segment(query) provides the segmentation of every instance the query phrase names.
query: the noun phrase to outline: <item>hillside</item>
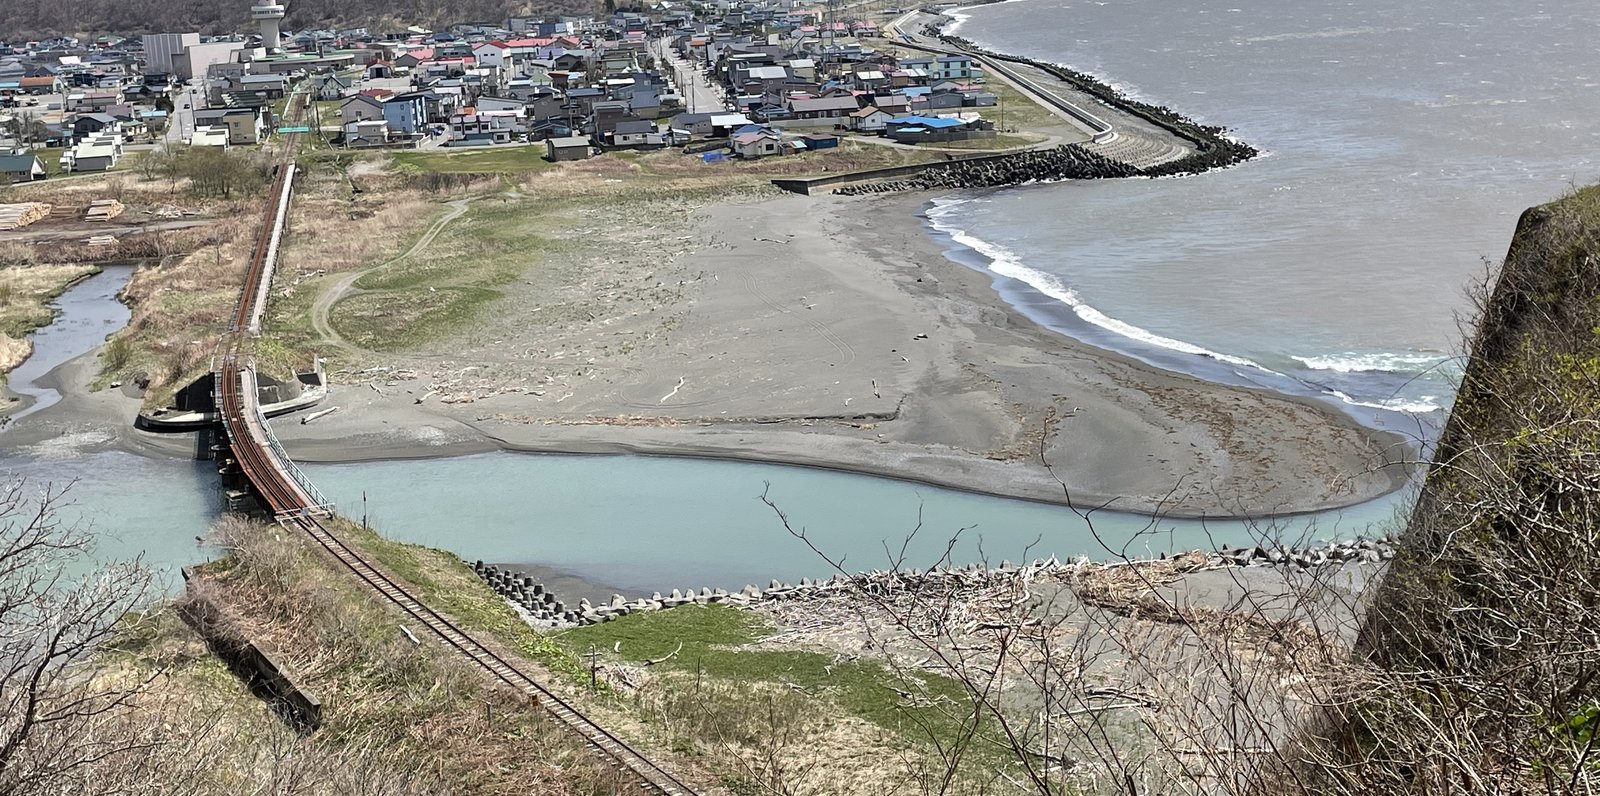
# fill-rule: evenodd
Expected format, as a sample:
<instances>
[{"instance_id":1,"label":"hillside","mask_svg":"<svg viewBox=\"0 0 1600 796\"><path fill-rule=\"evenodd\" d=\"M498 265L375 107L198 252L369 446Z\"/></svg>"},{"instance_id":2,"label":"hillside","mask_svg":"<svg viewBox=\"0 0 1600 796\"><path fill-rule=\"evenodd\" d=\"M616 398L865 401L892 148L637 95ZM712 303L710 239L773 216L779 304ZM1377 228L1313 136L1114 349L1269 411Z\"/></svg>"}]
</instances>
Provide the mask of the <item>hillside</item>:
<instances>
[{"instance_id":1,"label":"hillside","mask_svg":"<svg viewBox=\"0 0 1600 796\"><path fill-rule=\"evenodd\" d=\"M1313 728L1311 746L1325 746L1331 758L1314 790L1324 793L1589 792L1600 773L1594 754L1600 735L1600 684L1593 651L1600 646L1596 573L1600 568L1600 271L1600 186L1525 212L1494 288L1479 295L1481 317L1454 411L1439 443L1424 491L1388 575L1372 597L1371 612L1356 649L1373 679L1352 681L1350 699L1328 705L1329 724Z\"/></svg>"},{"instance_id":2,"label":"hillside","mask_svg":"<svg viewBox=\"0 0 1600 796\"><path fill-rule=\"evenodd\" d=\"M0 37L10 38L69 33L76 34L174 32L197 30L208 35L248 29L249 0L231 0L221 3L194 0L7 0L5 13L0 15ZM602 3L591 0L414 0L289 0L285 29L365 26L377 31L396 29L413 24L436 28L467 21L503 22L509 15L589 14L600 10Z\"/></svg>"}]
</instances>

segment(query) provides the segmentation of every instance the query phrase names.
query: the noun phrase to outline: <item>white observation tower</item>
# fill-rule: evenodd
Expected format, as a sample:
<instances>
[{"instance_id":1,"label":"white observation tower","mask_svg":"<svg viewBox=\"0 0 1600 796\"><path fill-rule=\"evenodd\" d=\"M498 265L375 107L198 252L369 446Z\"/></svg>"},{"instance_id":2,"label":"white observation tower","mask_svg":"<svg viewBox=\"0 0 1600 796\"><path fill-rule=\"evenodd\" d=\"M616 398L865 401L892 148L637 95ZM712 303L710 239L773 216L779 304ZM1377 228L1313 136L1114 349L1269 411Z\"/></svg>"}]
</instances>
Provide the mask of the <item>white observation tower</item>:
<instances>
[{"instance_id":1,"label":"white observation tower","mask_svg":"<svg viewBox=\"0 0 1600 796\"><path fill-rule=\"evenodd\" d=\"M270 52L281 49L280 22L285 15L285 6L278 0L264 0L260 4L252 6L251 10L252 18L259 23L262 46L266 51Z\"/></svg>"}]
</instances>

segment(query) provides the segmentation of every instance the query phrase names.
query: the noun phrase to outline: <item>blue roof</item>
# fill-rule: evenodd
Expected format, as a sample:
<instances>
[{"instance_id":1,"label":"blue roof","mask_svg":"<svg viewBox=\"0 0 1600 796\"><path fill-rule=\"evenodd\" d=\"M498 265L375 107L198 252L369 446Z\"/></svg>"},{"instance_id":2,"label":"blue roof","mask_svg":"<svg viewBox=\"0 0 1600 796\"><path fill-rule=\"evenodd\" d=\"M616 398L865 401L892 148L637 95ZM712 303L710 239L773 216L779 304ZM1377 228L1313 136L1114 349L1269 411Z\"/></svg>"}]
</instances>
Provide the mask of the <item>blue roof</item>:
<instances>
[{"instance_id":1,"label":"blue roof","mask_svg":"<svg viewBox=\"0 0 1600 796\"><path fill-rule=\"evenodd\" d=\"M961 120L940 117L906 116L891 120L898 124L917 125L933 129L940 129L958 126L962 124Z\"/></svg>"}]
</instances>

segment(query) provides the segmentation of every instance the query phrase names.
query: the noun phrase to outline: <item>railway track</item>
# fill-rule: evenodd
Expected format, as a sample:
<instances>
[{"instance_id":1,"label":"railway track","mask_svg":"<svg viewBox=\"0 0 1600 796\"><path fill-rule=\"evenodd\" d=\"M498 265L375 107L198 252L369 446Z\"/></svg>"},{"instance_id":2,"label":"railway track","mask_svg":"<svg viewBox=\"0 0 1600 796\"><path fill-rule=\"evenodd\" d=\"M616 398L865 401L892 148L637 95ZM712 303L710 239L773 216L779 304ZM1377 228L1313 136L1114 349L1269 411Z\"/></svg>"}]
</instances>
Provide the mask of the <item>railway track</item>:
<instances>
[{"instance_id":1,"label":"railway track","mask_svg":"<svg viewBox=\"0 0 1600 796\"><path fill-rule=\"evenodd\" d=\"M424 626L456 652L495 679L535 700L540 706L641 785L665 796L695 796L694 790L523 671L428 606L341 539L331 526L332 508L279 448L258 405L254 368L244 357L243 348L252 331L252 322L265 299L264 280L274 230L287 206L285 192L290 190L298 133L286 134L284 156L279 163L245 279L214 374L214 388L232 453L243 473L257 491L262 503L284 527L305 533L372 590ZM296 120L304 112L302 97L290 102Z\"/></svg>"}]
</instances>

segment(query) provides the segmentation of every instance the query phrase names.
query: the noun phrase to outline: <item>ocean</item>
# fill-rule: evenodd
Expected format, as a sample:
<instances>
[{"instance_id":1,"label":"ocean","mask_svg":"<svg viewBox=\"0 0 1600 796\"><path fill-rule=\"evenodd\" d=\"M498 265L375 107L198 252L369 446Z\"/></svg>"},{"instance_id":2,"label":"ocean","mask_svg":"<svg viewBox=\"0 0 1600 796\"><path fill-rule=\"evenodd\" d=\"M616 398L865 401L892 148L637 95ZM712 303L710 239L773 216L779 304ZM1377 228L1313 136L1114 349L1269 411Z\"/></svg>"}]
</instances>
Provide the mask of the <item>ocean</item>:
<instances>
[{"instance_id":1,"label":"ocean","mask_svg":"<svg viewBox=\"0 0 1600 796\"><path fill-rule=\"evenodd\" d=\"M1371 406L1423 428L1441 425L1460 371L1464 320L1473 312L1469 292L1504 255L1520 212L1600 177L1600 66L1591 46L1600 31L1600 7L1575 0L1512 3L1505 0L1294 2L1255 0L1015 0L961 10L947 29L991 49L1063 64L1095 75L1137 99L1166 105L1205 123L1223 125L1265 154L1233 169L1188 178L1037 185L937 199L927 212L929 227L961 259L995 273L1001 293L1064 332L1178 371L1328 398L1360 414Z\"/></svg>"}]
</instances>

